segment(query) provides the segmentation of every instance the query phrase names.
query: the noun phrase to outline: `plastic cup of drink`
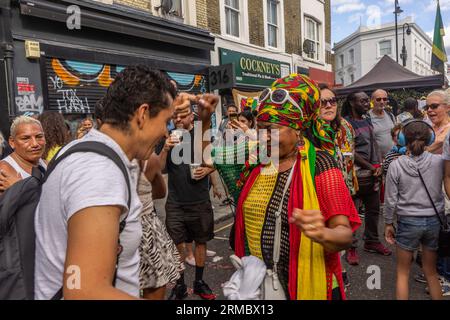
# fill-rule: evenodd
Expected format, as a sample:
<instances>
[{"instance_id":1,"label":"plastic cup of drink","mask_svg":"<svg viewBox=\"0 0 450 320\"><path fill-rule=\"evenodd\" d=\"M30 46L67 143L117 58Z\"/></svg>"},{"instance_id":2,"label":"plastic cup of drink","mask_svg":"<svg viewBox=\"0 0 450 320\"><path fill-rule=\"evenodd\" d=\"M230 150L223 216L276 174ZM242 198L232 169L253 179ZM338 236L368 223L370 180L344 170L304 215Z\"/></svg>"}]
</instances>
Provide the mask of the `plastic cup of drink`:
<instances>
[{"instance_id":1,"label":"plastic cup of drink","mask_svg":"<svg viewBox=\"0 0 450 320\"><path fill-rule=\"evenodd\" d=\"M180 143L181 141L181 139L183 135L183 130L179 129L175 129L177 130L173 130L171 134L173 136L177 138Z\"/></svg>"},{"instance_id":2,"label":"plastic cup of drink","mask_svg":"<svg viewBox=\"0 0 450 320\"><path fill-rule=\"evenodd\" d=\"M190 169L191 179L194 179L195 180L194 174L196 170L197 169L201 167L201 164L190 164Z\"/></svg>"}]
</instances>

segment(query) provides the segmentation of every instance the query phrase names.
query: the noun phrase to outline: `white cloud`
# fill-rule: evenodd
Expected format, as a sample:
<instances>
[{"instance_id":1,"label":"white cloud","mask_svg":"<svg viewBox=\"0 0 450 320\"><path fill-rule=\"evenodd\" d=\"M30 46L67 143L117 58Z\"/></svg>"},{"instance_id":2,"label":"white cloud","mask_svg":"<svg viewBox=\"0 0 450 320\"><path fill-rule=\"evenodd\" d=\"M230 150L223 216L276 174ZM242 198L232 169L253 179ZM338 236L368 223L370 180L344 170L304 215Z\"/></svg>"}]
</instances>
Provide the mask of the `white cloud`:
<instances>
[{"instance_id":1,"label":"white cloud","mask_svg":"<svg viewBox=\"0 0 450 320\"><path fill-rule=\"evenodd\" d=\"M366 23L369 28L376 28L380 26L381 24L381 20L382 12L380 7L375 5L372 5L367 8L366 15L367 15L367 19Z\"/></svg>"},{"instance_id":2,"label":"white cloud","mask_svg":"<svg viewBox=\"0 0 450 320\"><path fill-rule=\"evenodd\" d=\"M331 4L333 8L333 11L338 14L343 14L358 11L364 10L367 6L359 0L332 0Z\"/></svg>"},{"instance_id":3,"label":"white cloud","mask_svg":"<svg viewBox=\"0 0 450 320\"><path fill-rule=\"evenodd\" d=\"M446 11L450 10L450 0L440 0L440 7L441 11ZM430 1L426 8L426 11L432 12L436 12L437 4L435 0L430 0Z\"/></svg>"},{"instance_id":4,"label":"white cloud","mask_svg":"<svg viewBox=\"0 0 450 320\"><path fill-rule=\"evenodd\" d=\"M383 6L390 7L394 8L395 0L383 0L381 3ZM402 7L402 5L410 4L413 3L413 0L399 0L399 6Z\"/></svg>"},{"instance_id":5,"label":"white cloud","mask_svg":"<svg viewBox=\"0 0 450 320\"><path fill-rule=\"evenodd\" d=\"M360 12L361 13L356 13L349 16L348 20L347 20L349 24L360 23L364 18L364 13Z\"/></svg>"}]
</instances>

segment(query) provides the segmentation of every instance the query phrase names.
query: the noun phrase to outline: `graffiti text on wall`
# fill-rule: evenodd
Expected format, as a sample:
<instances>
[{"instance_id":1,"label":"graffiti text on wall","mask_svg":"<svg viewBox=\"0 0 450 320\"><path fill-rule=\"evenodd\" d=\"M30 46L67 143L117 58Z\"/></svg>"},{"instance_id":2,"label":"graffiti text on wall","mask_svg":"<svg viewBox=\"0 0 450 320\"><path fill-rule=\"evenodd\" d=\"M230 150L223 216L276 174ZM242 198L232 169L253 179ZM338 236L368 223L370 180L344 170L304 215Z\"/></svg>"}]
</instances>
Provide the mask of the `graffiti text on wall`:
<instances>
[{"instance_id":1,"label":"graffiti text on wall","mask_svg":"<svg viewBox=\"0 0 450 320\"><path fill-rule=\"evenodd\" d=\"M29 78L25 77L17 77L16 80L17 90L17 94L15 98L15 103L18 113L25 114L37 114L42 113L43 109L43 97L36 93L36 87L34 84L30 84Z\"/></svg>"},{"instance_id":2,"label":"graffiti text on wall","mask_svg":"<svg viewBox=\"0 0 450 320\"><path fill-rule=\"evenodd\" d=\"M17 107L18 112L23 113L27 113L27 112L35 114L36 113L42 113L43 109L43 97L41 96L36 96L34 93L32 94L20 96L15 97L15 103Z\"/></svg>"},{"instance_id":3,"label":"graffiti text on wall","mask_svg":"<svg viewBox=\"0 0 450 320\"><path fill-rule=\"evenodd\" d=\"M113 81L117 74L125 68L124 66L105 64L99 64L53 58L47 58L47 85L49 93L49 109L56 110L65 113L90 113L94 112L96 102L103 96L109 86ZM168 77L177 82L178 90L193 93L203 93L207 91L207 78L203 75L197 75L167 72Z\"/></svg>"},{"instance_id":4,"label":"graffiti text on wall","mask_svg":"<svg viewBox=\"0 0 450 320\"><path fill-rule=\"evenodd\" d=\"M64 89L64 82L57 76L53 77L49 77L53 85L52 89L55 90L59 97L56 101L57 101L58 108L60 112L71 113L90 113L89 103L86 97L82 98L78 97L77 93L77 89Z\"/></svg>"}]
</instances>

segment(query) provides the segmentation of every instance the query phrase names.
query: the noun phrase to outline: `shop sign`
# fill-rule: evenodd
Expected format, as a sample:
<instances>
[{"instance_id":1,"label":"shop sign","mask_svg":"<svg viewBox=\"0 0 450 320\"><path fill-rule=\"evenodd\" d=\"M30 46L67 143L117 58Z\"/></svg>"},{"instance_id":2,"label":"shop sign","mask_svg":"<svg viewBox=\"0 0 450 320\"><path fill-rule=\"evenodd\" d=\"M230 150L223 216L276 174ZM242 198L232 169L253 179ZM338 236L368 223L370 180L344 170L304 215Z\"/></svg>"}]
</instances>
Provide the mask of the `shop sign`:
<instances>
[{"instance_id":1,"label":"shop sign","mask_svg":"<svg viewBox=\"0 0 450 320\"><path fill-rule=\"evenodd\" d=\"M236 84L264 87L270 86L276 79L289 75L290 71L290 65L282 62L261 57L246 54L221 48L220 51L220 62L222 65L231 63L234 65Z\"/></svg>"}]
</instances>

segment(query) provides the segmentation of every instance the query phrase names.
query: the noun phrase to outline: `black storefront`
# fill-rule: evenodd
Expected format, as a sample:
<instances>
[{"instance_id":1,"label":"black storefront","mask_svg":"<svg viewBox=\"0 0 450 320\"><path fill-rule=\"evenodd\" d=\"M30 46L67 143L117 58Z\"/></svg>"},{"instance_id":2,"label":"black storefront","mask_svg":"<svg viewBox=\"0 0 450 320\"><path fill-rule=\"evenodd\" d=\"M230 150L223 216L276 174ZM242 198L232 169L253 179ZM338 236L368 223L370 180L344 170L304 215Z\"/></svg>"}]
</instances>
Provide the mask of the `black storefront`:
<instances>
[{"instance_id":1,"label":"black storefront","mask_svg":"<svg viewBox=\"0 0 450 320\"><path fill-rule=\"evenodd\" d=\"M93 113L96 101L102 96L118 72L128 65L142 63L164 71L177 82L180 90L197 93L208 91L208 68L210 64L210 50L214 50L214 39L207 31L151 15L131 8L106 5L90 0L81 1L77 0L16 0L1 2L0 13L0 126L3 133L7 133L10 119L20 114L35 114L47 110L57 110L70 119L80 118ZM67 12L67 8L73 5L80 10L80 29L70 29L67 24L74 11ZM37 56L26 56L26 47L38 48L40 52Z\"/></svg>"}]
</instances>

